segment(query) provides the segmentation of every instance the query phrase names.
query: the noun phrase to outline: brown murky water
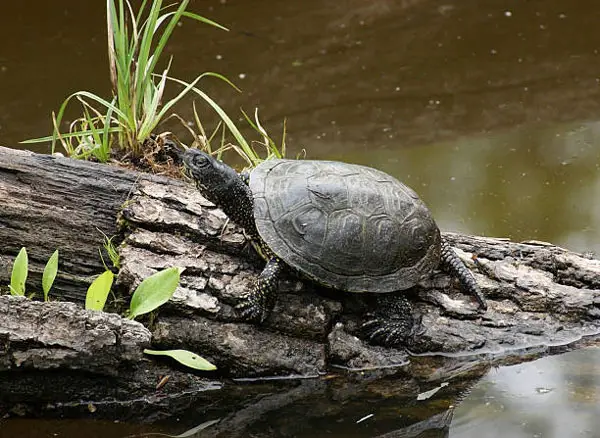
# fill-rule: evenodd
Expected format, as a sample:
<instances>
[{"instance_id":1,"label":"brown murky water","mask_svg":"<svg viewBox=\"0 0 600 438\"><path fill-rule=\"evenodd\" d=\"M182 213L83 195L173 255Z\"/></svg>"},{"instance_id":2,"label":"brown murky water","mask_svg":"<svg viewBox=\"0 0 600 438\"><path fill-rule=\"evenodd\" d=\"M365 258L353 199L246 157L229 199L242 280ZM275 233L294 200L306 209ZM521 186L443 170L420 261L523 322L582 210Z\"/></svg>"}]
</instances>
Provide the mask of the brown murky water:
<instances>
[{"instance_id":1,"label":"brown murky water","mask_svg":"<svg viewBox=\"0 0 600 438\"><path fill-rule=\"evenodd\" d=\"M177 30L169 51L174 57L173 74L190 80L204 71L222 72L244 90L241 95L212 79L203 85L229 112L259 108L263 123L277 136L283 119L287 117L289 156L305 149L310 158L328 158L373 165L409 183L431 207L442 229L486 235L549 241L577 251L600 251L600 83L600 10L595 0L567 1L551 0L466 2L411 0L200 1L193 1L192 9L231 28L227 33L187 21ZM0 29L0 144L17 148L19 140L49 134L51 114L68 94L81 88L105 95L109 90L105 51L104 2L50 2L23 0L19 2L3 2L0 12L5 19ZM182 116L190 118L189 103L177 109ZM176 132L185 139L185 131L180 128ZM575 424L575 414L565 420ZM542 433L538 436L565 436Z\"/></svg>"}]
</instances>

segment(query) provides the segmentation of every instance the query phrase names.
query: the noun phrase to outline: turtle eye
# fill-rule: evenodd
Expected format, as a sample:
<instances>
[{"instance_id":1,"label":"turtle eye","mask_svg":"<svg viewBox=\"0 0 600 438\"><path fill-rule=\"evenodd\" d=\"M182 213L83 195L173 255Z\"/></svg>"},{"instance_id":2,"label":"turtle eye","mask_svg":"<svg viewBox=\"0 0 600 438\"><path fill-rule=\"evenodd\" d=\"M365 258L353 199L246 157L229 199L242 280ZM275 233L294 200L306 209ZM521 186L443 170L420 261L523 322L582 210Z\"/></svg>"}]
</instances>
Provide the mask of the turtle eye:
<instances>
[{"instance_id":1,"label":"turtle eye","mask_svg":"<svg viewBox=\"0 0 600 438\"><path fill-rule=\"evenodd\" d=\"M209 156L205 154L201 153L195 156L193 162L196 167L208 167L210 164L211 160Z\"/></svg>"}]
</instances>

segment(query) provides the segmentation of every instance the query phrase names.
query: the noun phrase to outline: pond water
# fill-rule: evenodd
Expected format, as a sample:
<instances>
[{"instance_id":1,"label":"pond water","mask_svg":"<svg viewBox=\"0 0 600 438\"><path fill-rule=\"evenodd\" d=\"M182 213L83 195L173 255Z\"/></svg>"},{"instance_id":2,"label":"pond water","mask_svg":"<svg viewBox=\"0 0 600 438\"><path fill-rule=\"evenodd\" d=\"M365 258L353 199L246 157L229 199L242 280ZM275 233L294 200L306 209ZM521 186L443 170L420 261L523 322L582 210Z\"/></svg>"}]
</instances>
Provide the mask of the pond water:
<instances>
[{"instance_id":1,"label":"pond water","mask_svg":"<svg viewBox=\"0 0 600 438\"><path fill-rule=\"evenodd\" d=\"M325 379L311 379L291 382L242 384L228 383L211 405L201 404L191 405L175 418L159 420L161 413L157 411L154 423L141 425L99 420L44 420L18 419L0 420L0 438L38 438L45 437L78 438L84 435L90 438L149 438L154 436L209 437L298 437L372 437L399 438L403 437L440 438L561 438L568 437L597 438L600 424L600 379L597 365L600 360L600 348L593 346L523 364L490 369L489 365L465 379L454 379L417 387L396 376L374 380L331 376ZM101 415L102 407L98 407L98 411L90 416Z\"/></svg>"},{"instance_id":2,"label":"pond water","mask_svg":"<svg viewBox=\"0 0 600 438\"><path fill-rule=\"evenodd\" d=\"M173 75L190 80L204 71L216 71L232 79L244 91L240 94L212 79L203 86L230 113L259 107L262 123L278 138L284 117L287 121L289 156L305 151L309 158L338 159L377 167L410 184L429 205L442 229L484 235L548 241L581 252L600 252L600 124L600 10L594 0L571 2L555 0L461 2L418 0L273 1L195 0L192 9L231 28L228 33L187 21L177 30L168 52L174 56ZM15 148L22 139L47 135L51 129L50 115L68 94L83 88L106 96L109 91L104 24L104 2L42 2L24 0L2 4L3 17L10 17L0 28L0 144ZM456 411L450 436L590 436L598 419L596 404L597 381L593 368L599 357L595 349L491 372ZM84 426L88 436L115 436L139 433L127 428L118 433L101 423L71 423L21 422L1 423L0 436L78 436ZM189 101L176 110L185 119L191 118ZM180 138L190 141L182 127L168 125ZM541 391L523 385L539 380ZM492 427L514 434L493 435ZM367 427L361 436L377 435ZM207 108L200 113L214 122Z\"/></svg>"},{"instance_id":3,"label":"pond water","mask_svg":"<svg viewBox=\"0 0 600 438\"><path fill-rule=\"evenodd\" d=\"M599 437L600 423L600 377L598 373L598 364L600 360L600 351L597 347L572 352L559 356L543 358L534 362L492 370L475 386L468 396L456 409L449 436L459 438L517 438L536 437L551 438L574 437Z\"/></svg>"}]
</instances>

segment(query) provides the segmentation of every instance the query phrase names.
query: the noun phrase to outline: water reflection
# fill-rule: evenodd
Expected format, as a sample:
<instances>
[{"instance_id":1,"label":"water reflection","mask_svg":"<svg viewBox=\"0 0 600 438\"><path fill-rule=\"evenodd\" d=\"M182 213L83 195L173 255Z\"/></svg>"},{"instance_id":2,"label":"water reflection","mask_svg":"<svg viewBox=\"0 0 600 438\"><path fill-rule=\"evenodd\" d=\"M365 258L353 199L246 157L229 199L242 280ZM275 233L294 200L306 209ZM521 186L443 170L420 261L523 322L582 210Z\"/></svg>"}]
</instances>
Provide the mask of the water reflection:
<instances>
[{"instance_id":1,"label":"water reflection","mask_svg":"<svg viewBox=\"0 0 600 438\"><path fill-rule=\"evenodd\" d=\"M139 426L125 424L121 426L99 421L6 420L1 422L0 437L31 436L36 438L51 435L67 438L78 438L83 435L137 438L149 437L160 431L172 435L201 438L242 437L266 438L283 437L420 437L446 438L453 415L451 406L488 368L480 367L470 376L447 376L450 383L419 381L402 375L370 377L357 375L343 376L330 375L326 378L295 381L261 382L241 385L229 384L221 391L214 393L210 403L190 402L187 407L161 420L168 409L165 405L145 419L153 425ZM99 406L91 416L103 419L103 406ZM420 400L418 394L425 394L425 390L432 392ZM90 434L81 432L89 429Z\"/></svg>"},{"instance_id":2,"label":"water reflection","mask_svg":"<svg viewBox=\"0 0 600 438\"><path fill-rule=\"evenodd\" d=\"M399 373L343 376L330 375L326 378L295 381L265 382L237 385L230 382L223 390L213 394L211 403L196 403L191 393L189 405L182 404L176 416L164 417L160 411L146 418L147 425L140 426L102 421L103 405L90 416L97 420L60 421L50 420L0 420L0 437L29 436L34 437L57 436L75 438L84 434L91 437L153 437L156 432L201 438L218 437L311 437L464 438L597 437L600 426L600 379L597 372L600 361L600 348L595 346L516 365L490 369L492 364L475 366L459 360L454 369L451 361L440 368L447 370L440 375L435 371L425 380L410 378ZM433 364L424 362L422 372ZM518 361L523 358L515 357L506 361ZM439 365L446 363L440 357Z\"/></svg>"},{"instance_id":3,"label":"water reflection","mask_svg":"<svg viewBox=\"0 0 600 438\"><path fill-rule=\"evenodd\" d=\"M554 357L546 358L527 364L505 367L491 371L473 390L467 399L456 409L453 422L450 428L450 437L470 438L539 437L550 438L577 437L597 437L600 429L600 381L597 371L600 360L600 349L592 348Z\"/></svg>"},{"instance_id":4,"label":"water reflection","mask_svg":"<svg viewBox=\"0 0 600 438\"><path fill-rule=\"evenodd\" d=\"M0 438L47 438L51 437L62 438L103 438L148 437L159 436L159 432L166 433L165 430L156 426L144 425L135 425L124 423L117 421L106 421L85 419L73 420L56 420L48 419L44 420L40 419L36 420L26 419L13 419L9 420L0 420Z\"/></svg>"}]
</instances>

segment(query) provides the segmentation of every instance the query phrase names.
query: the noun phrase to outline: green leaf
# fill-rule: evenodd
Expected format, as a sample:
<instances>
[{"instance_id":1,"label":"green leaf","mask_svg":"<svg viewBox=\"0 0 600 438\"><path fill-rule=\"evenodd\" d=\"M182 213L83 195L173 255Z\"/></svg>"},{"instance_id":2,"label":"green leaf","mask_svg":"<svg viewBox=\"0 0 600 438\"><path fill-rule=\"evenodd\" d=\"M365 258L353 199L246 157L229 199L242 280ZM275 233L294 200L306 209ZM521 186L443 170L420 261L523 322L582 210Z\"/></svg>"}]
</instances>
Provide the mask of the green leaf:
<instances>
[{"instance_id":1,"label":"green leaf","mask_svg":"<svg viewBox=\"0 0 600 438\"><path fill-rule=\"evenodd\" d=\"M111 271L107 270L94 280L88 289L86 296L85 310L103 310L105 304L113 282L114 275Z\"/></svg>"},{"instance_id":2,"label":"green leaf","mask_svg":"<svg viewBox=\"0 0 600 438\"><path fill-rule=\"evenodd\" d=\"M136 289L133 294L130 305L130 313L129 318L131 319L154 310L169 300L178 286L180 278L180 273L184 270L177 267L173 267L158 272L144 279Z\"/></svg>"},{"instance_id":3,"label":"green leaf","mask_svg":"<svg viewBox=\"0 0 600 438\"><path fill-rule=\"evenodd\" d=\"M44 269L42 280L42 285L44 296L44 301L48 301L48 294L53 284L57 274L58 268L58 261L59 253L57 249L49 259Z\"/></svg>"},{"instance_id":4,"label":"green leaf","mask_svg":"<svg viewBox=\"0 0 600 438\"><path fill-rule=\"evenodd\" d=\"M170 350L160 351L145 349L144 352L145 354L170 357L182 364L190 368L205 371L216 370L216 366L200 356L192 352L180 349L176 350Z\"/></svg>"},{"instance_id":5,"label":"green leaf","mask_svg":"<svg viewBox=\"0 0 600 438\"><path fill-rule=\"evenodd\" d=\"M27 279L28 271L28 258L26 248L22 247L14 261L11 278L10 289L12 295L23 296L25 295L25 284Z\"/></svg>"}]
</instances>

